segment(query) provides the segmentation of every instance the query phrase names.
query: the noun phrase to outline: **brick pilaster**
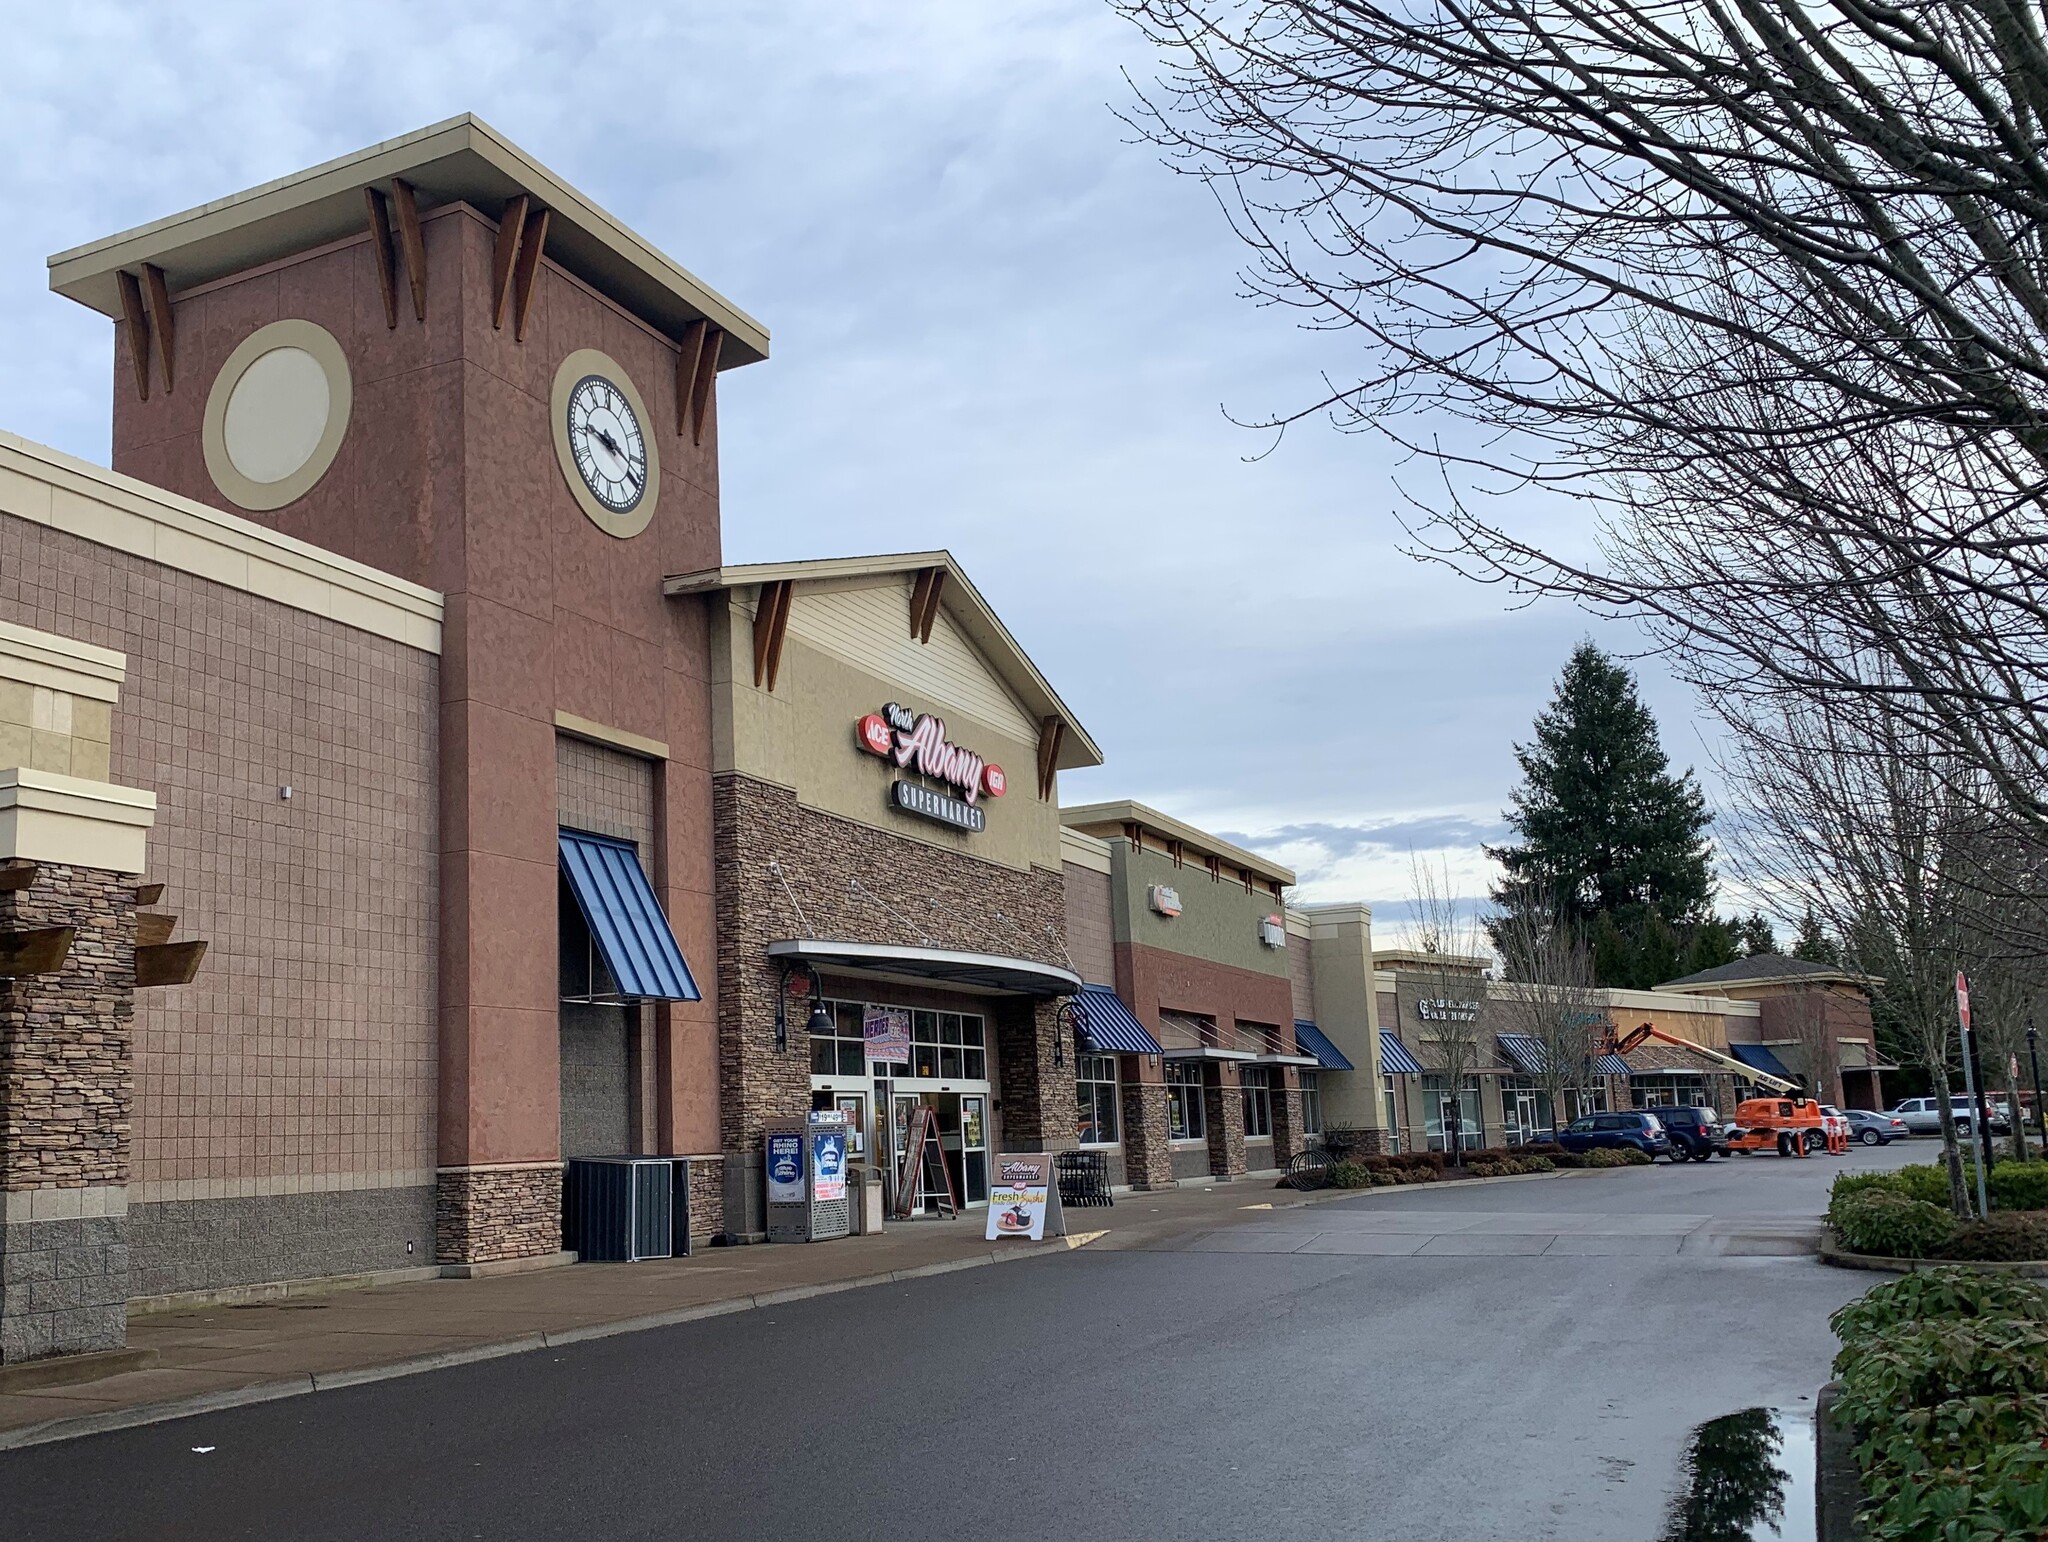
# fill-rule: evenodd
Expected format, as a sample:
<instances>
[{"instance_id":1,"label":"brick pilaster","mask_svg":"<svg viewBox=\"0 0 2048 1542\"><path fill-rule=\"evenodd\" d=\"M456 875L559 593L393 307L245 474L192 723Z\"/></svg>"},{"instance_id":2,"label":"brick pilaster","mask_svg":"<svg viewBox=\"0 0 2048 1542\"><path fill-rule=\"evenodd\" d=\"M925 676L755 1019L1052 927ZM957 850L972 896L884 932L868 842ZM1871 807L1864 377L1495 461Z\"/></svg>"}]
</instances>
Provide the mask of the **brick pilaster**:
<instances>
[{"instance_id":1,"label":"brick pilaster","mask_svg":"<svg viewBox=\"0 0 2048 1542\"><path fill-rule=\"evenodd\" d=\"M1271 1092L1271 1116L1273 1143L1273 1158L1276 1167L1285 1170L1302 1148L1301 1123L1301 1093L1295 1084L1296 1074L1292 1067L1282 1067L1279 1075L1283 1085L1276 1085Z\"/></svg>"}]
</instances>

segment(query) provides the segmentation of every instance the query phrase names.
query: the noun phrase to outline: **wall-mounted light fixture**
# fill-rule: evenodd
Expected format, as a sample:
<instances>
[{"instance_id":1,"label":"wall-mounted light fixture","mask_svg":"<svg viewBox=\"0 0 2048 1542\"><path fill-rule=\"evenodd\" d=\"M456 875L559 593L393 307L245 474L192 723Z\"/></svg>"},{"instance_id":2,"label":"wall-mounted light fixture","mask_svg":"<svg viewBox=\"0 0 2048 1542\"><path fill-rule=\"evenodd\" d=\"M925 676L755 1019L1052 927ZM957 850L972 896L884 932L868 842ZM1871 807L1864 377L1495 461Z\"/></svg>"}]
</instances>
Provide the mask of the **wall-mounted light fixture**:
<instances>
[{"instance_id":1,"label":"wall-mounted light fixture","mask_svg":"<svg viewBox=\"0 0 2048 1542\"><path fill-rule=\"evenodd\" d=\"M1074 1036L1078 1045L1083 1022L1080 1014L1076 1009L1072 998L1067 998L1060 1003L1055 1012L1056 1029L1053 1047L1053 1063L1057 1068L1065 1065L1064 1043L1070 1034Z\"/></svg>"},{"instance_id":2,"label":"wall-mounted light fixture","mask_svg":"<svg viewBox=\"0 0 2048 1542\"><path fill-rule=\"evenodd\" d=\"M808 978L810 1006L806 1027L810 1035L830 1035L834 1029L834 1018L823 1001L822 981L818 971L810 964L799 961L781 965L776 1001L775 1046L778 1053L786 1053L788 1049L787 1006L790 978L799 972Z\"/></svg>"}]
</instances>

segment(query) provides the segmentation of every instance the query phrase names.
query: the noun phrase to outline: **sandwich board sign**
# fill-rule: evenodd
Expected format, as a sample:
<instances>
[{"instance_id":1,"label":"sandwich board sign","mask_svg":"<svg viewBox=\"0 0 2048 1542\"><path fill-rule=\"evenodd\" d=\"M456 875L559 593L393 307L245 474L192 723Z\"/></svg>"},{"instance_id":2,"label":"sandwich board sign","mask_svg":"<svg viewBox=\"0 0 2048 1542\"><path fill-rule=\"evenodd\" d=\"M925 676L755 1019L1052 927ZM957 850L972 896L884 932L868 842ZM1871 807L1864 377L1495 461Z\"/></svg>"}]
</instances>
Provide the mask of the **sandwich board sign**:
<instances>
[{"instance_id":1,"label":"sandwich board sign","mask_svg":"<svg viewBox=\"0 0 2048 1542\"><path fill-rule=\"evenodd\" d=\"M1051 1153L1008 1153L997 1155L990 1193L985 1241L1009 1237L1036 1240L1049 1236L1066 1236Z\"/></svg>"}]
</instances>

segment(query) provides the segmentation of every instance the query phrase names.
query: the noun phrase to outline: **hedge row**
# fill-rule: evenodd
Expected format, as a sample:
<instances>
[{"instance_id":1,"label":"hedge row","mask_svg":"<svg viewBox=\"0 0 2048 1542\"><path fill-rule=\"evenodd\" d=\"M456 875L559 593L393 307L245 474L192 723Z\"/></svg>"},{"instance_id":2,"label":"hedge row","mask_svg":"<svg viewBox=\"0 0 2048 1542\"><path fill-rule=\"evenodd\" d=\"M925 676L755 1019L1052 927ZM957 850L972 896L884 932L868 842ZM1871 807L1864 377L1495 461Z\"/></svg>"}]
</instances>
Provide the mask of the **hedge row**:
<instances>
[{"instance_id":1,"label":"hedge row","mask_svg":"<svg viewBox=\"0 0 2048 1542\"><path fill-rule=\"evenodd\" d=\"M1866 1506L1861 1519L1867 1542L1901 1542L1922 1538L1982 1539L2043 1536L2048 1524L2048 1291L2029 1281L1951 1267L1915 1273L1877 1287L1836 1313L1830 1322L1843 1344L1834 1366L1842 1387L1834 1417L1854 1435Z\"/></svg>"},{"instance_id":2,"label":"hedge row","mask_svg":"<svg viewBox=\"0 0 2048 1542\"><path fill-rule=\"evenodd\" d=\"M1994 1205L1993 1213L1984 1219L1958 1220L1949 1209L1946 1178L1938 1167L1907 1167L1891 1173L1841 1174L1831 1188L1827 1217L1847 1250L1886 1257L1967 1261L2015 1261L2048 1259L2048 1205L2030 1208ZM2026 1175L2048 1171L2048 1164L2000 1164L1987 1177L1987 1191L2003 1170ZM2008 1178L2000 1187L2008 1200L2033 1197L2032 1184Z\"/></svg>"},{"instance_id":3,"label":"hedge row","mask_svg":"<svg viewBox=\"0 0 2048 1542\"><path fill-rule=\"evenodd\" d=\"M1331 1183L1338 1188L1380 1187L1437 1181L1459 1177L1497 1177L1547 1172L1559 1168L1613 1168L1651 1165L1651 1158L1633 1148L1599 1149L1575 1155L1547 1142L1509 1149L1489 1148L1465 1152L1462 1168L1448 1168L1443 1152L1427 1152L1372 1156L1335 1163L1331 1171Z\"/></svg>"}]
</instances>

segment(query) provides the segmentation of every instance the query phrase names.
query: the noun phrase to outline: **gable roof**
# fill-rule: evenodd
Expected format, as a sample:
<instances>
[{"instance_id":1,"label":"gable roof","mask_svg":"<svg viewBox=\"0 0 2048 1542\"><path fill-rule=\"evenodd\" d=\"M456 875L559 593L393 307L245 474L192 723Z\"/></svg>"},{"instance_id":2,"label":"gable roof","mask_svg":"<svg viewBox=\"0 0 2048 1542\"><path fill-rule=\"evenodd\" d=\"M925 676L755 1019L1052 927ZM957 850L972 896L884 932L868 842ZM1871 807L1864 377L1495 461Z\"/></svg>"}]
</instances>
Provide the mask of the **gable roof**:
<instances>
[{"instance_id":1,"label":"gable roof","mask_svg":"<svg viewBox=\"0 0 2048 1542\"><path fill-rule=\"evenodd\" d=\"M401 177L413 186L423 208L465 202L494 219L522 191L551 212L545 247L547 257L672 337L701 317L725 332L721 369L767 358L768 330L472 114L465 114L167 217L57 253L48 259L50 289L115 319L121 317L118 271L146 263L160 267L174 292L356 235L368 227L362 188Z\"/></svg>"},{"instance_id":2,"label":"gable roof","mask_svg":"<svg viewBox=\"0 0 2048 1542\"><path fill-rule=\"evenodd\" d=\"M942 550L770 563L729 565L664 578L664 594L674 596L723 592L781 582L797 584L856 578L892 578L938 568L946 574L937 603L1034 719L1059 718L1064 724L1056 765L1061 771L1102 765L1103 753L949 552Z\"/></svg>"},{"instance_id":3,"label":"gable roof","mask_svg":"<svg viewBox=\"0 0 2048 1542\"><path fill-rule=\"evenodd\" d=\"M1785 955L1763 954L1740 959L1658 985L1658 991L1713 993L1718 987L1777 983L1794 984L1849 984L1868 991L1878 982L1869 977L1845 971L1838 966L1818 963Z\"/></svg>"}]
</instances>

